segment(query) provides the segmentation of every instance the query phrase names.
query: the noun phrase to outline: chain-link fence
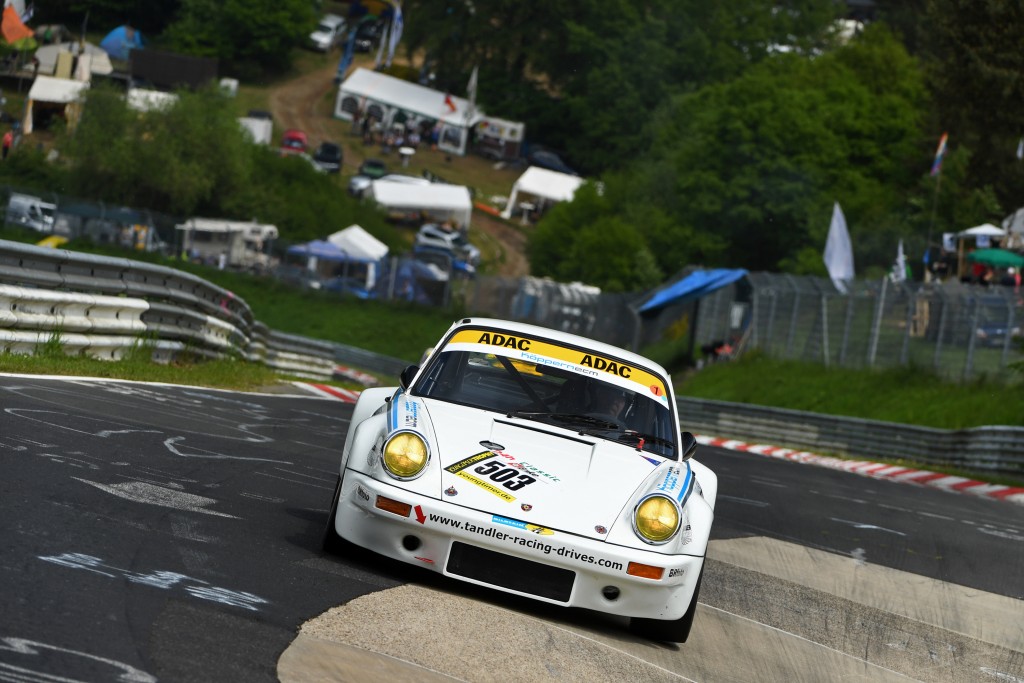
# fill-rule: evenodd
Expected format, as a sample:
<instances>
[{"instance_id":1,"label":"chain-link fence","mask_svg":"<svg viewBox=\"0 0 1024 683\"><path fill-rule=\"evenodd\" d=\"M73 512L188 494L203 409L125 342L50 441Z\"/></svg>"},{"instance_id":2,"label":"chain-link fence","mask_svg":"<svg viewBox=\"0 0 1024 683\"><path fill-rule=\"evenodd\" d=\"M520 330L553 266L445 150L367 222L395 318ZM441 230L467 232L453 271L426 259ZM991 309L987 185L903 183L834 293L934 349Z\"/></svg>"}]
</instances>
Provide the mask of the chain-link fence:
<instances>
[{"instance_id":1,"label":"chain-link fence","mask_svg":"<svg viewBox=\"0 0 1024 683\"><path fill-rule=\"evenodd\" d=\"M945 377L959 382L983 375L996 376L1011 363L1023 360L1021 329L1024 306L1020 292L1011 287L967 285L957 282L936 283L892 282L888 280L851 282L847 293L839 293L830 281L820 278L758 273L748 275L752 286L750 323L744 340L746 348L759 348L771 356L856 368L909 366L928 368Z\"/></svg>"}]
</instances>

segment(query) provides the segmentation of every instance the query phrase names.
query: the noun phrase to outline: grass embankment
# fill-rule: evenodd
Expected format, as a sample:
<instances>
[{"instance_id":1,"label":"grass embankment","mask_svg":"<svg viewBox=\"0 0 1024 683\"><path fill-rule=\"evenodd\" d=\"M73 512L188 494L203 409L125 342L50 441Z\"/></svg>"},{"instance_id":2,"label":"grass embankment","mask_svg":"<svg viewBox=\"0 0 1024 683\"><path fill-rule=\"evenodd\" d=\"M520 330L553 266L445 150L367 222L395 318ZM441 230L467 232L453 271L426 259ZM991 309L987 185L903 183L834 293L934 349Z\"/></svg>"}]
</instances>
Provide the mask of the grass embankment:
<instances>
[{"instance_id":1,"label":"grass embankment","mask_svg":"<svg viewBox=\"0 0 1024 683\"><path fill-rule=\"evenodd\" d=\"M688 396L742 403L751 403L799 410L947 429L957 429L991 425L1024 426L1024 382L1008 383L985 378L965 384L956 384L942 380L922 369L904 368L877 370L857 370L767 358L759 354L751 354L736 361L713 364L699 372L686 375L675 382L677 393Z\"/></svg>"}]
</instances>

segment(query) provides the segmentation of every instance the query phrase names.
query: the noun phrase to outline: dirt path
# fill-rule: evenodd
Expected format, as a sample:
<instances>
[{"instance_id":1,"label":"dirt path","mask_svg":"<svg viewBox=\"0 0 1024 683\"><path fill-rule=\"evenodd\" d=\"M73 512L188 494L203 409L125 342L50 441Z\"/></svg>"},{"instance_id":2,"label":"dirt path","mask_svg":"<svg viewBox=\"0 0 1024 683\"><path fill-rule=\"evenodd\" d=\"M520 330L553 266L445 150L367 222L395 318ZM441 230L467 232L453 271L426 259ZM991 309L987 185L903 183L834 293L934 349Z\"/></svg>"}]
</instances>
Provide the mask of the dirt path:
<instances>
[{"instance_id":1,"label":"dirt path","mask_svg":"<svg viewBox=\"0 0 1024 683\"><path fill-rule=\"evenodd\" d=\"M331 63L271 88L269 95L269 108L277 124L282 128L296 128L306 132L313 146L324 140L341 141L349 131L349 123L333 118L334 98L338 90L334 80L338 64ZM525 254L526 237L525 233L482 211L474 210L471 230L479 233L472 241L491 243L491 250L486 249L484 244L480 245L485 254L491 251L494 255L486 270L490 273L506 277L520 277L529 274L529 264ZM360 150L346 146L342 175L353 174L364 158ZM356 66L373 66L364 57L356 59Z\"/></svg>"}]
</instances>

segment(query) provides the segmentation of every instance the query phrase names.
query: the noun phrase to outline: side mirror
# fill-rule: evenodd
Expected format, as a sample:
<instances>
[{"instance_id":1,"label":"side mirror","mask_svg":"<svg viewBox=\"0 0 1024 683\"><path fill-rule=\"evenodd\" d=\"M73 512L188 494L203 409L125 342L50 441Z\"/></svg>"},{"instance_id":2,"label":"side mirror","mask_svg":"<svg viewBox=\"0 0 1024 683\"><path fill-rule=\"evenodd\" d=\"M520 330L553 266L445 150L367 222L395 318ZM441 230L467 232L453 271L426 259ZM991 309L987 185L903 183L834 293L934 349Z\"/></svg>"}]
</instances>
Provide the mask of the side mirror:
<instances>
[{"instance_id":1,"label":"side mirror","mask_svg":"<svg viewBox=\"0 0 1024 683\"><path fill-rule=\"evenodd\" d=\"M681 435L681 445L682 455L681 460L685 461L692 457L698 445L694 435L688 431L684 431Z\"/></svg>"},{"instance_id":2,"label":"side mirror","mask_svg":"<svg viewBox=\"0 0 1024 683\"><path fill-rule=\"evenodd\" d=\"M420 369L418 365L410 365L403 370L399 379L400 385L403 390L406 390L410 387L413 380Z\"/></svg>"}]
</instances>

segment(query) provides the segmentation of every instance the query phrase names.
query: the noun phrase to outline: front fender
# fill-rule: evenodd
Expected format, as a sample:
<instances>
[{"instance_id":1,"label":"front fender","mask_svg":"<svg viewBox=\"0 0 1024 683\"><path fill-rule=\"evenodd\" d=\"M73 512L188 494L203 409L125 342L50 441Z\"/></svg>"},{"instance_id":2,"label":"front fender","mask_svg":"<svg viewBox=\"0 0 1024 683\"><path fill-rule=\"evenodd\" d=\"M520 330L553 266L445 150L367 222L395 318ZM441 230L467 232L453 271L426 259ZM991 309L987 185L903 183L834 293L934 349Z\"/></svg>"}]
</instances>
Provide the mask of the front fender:
<instances>
[{"instance_id":1,"label":"front fender","mask_svg":"<svg viewBox=\"0 0 1024 683\"><path fill-rule=\"evenodd\" d=\"M359 427L379 410L387 405L387 399L393 395L398 387L380 387L363 390L355 406L343 448L339 473L343 473L348 461L349 456L357 442L357 435L360 431ZM376 438L370 440L371 445Z\"/></svg>"}]
</instances>

